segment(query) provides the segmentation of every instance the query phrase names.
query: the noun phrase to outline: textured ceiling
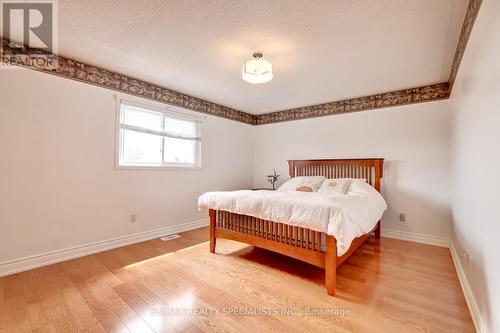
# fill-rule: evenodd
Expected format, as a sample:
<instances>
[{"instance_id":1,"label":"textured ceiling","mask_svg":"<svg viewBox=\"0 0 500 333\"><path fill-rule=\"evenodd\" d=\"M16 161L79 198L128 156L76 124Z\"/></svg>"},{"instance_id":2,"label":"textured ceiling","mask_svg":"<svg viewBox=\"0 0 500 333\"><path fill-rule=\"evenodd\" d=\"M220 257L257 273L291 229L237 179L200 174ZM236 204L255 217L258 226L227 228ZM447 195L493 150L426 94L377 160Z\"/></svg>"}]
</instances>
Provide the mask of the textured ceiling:
<instances>
[{"instance_id":1,"label":"textured ceiling","mask_svg":"<svg viewBox=\"0 0 500 333\"><path fill-rule=\"evenodd\" d=\"M392 0L327 0L321 1L265 0L240 1L188 0L168 1L106 0L59 0L59 51L61 55L114 71L253 114L257 114L446 81L447 82L468 0L424 0L414 1ZM255 50L260 50L275 67L275 78L269 83L257 86L248 84L241 79L241 66Z\"/></svg>"}]
</instances>

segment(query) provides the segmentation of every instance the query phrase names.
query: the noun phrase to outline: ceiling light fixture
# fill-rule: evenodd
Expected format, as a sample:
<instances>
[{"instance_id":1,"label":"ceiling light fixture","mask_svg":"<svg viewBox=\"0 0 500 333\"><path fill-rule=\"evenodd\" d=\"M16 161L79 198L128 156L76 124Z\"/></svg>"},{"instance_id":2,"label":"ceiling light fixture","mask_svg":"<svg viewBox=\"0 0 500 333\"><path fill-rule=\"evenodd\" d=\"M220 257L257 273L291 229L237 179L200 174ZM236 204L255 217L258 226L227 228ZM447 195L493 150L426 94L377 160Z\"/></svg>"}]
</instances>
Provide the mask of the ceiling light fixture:
<instances>
[{"instance_id":1,"label":"ceiling light fixture","mask_svg":"<svg viewBox=\"0 0 500 333\"><path fill-rule=\"evenodd\" d=\"M255 52L252 59L243 64L242 69L242 76L243 80L252 84L260 84L268 82L273 79L273 67L271 63L263 59L263 54L260 52Z\"/></svg>"}]
</instances>

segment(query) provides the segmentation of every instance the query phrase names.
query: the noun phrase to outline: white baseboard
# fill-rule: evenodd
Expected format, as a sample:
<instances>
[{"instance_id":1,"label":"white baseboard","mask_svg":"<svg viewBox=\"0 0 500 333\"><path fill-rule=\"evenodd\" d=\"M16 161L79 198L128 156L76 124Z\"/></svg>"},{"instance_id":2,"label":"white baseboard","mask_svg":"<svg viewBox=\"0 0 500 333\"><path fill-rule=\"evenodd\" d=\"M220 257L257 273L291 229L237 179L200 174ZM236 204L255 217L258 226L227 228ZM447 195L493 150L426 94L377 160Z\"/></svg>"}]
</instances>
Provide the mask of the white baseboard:
<instances>
[{"instance_id":1,"label":"white baseboard","mask_svg":"<svg viewBox=\"0 0 500 333\"><path fill-rule=\"evenodd\" d=\"M382 236L385 237L437 246L449 248L454 262L462 289L477 332L480 333L487 333L489 332L485 323L481 316L476 300L471 290L458 254L454 245L453 241L440 237L419 234L394 230L382 229L381 232Z\"/></svg>"},{"instance_id":2,"label":"white baseboard","mask_svg":"<svg viewBox=\"0 0 500 333\"><path fill-rule=\"evenodd\" d=\"M56 263L71 259L128 245L161 237L167 235L186 231L206 226L209 224L207 219L195 221L174 226L167 227L130 235L79 246L45 253L4 262L0 262L0 277L31 269Z\"/></svg>"},{"instance_id":3,"label":"white baseboard","mask_svg":"<svg viewBox=\"0 0 500 333\"><path fill-rule=\"evenodd\" d=\"M454 245L453 241L450 241L450 249L451 253L457 272L462 289L470 312L477 332L480 333L487 333L489 332L484 320L483 320L476 301L471 289L464 271L460 257Z\"/></svg>"},{"instance_id":4,"label":"white baseboard","mask_svg":"<svg viewBox=\"0 0 500 333\"><path fill-rule=\"evenodd\" d=\"M441 237L421 234L402 231L387 229L382 228L381 233L383 237L391 238L425 244L443 247L449 248L449 243L450 243L449 239Z\"/></svg>"}]
</instances>

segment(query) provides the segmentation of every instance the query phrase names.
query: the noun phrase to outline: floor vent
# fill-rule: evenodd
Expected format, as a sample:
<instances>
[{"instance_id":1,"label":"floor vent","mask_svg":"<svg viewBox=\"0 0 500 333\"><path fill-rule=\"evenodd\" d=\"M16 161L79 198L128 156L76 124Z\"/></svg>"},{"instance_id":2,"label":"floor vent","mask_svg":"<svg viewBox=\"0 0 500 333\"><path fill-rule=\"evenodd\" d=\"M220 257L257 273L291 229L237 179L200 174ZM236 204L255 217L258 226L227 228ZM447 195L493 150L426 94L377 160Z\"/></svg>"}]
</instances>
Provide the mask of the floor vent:
<instances>
[{"instance_id":1,"label":"floor vent","mask_svg":"<svg viewBox=\"0 0 500 333\"><path fill-rule=\"evenodd\" d=\"M173 235L168 235L161 238L159 238L163 241L168 241L178 238L180 238L180 235L176 234L171 234Z\"/></svg>"}]
</instances>

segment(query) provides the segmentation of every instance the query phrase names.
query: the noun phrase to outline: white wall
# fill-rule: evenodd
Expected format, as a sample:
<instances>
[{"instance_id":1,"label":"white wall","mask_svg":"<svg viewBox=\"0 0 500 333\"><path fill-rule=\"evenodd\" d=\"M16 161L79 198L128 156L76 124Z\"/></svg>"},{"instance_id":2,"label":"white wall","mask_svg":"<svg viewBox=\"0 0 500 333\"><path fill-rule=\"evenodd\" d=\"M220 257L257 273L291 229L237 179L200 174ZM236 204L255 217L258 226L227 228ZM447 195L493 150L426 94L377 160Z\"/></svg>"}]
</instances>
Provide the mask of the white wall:
<instances>
[{"instance_id":1,"label":"white wall","mask_svg":"<svg viewBox=\"0 0 500 333\"><path fill-rule=\"evenodd\" d=\"M250 188L268 186L263 177L275 168L282 174L281 182L287 177L286 159L354 157L386 157L383 192L390 206L382 222L384 230L393 230L439 237L447 240L450 232L449 183L449 158L450 120L449 103L444 101L255 127L209 116L203 123L203 166L200 171L184 170L115 170L114 165L115 133L115 93L108 90L32 71L14 69L0 71L1 90L0 143L2 158L0 169L0 262L184 223L206 219L206 212L197 212L196 203L198 195L209 190ZM399 213L407 213L407 223L399 223ZM138 223L129 223L129 214L137 214Z\"/></svg>"},{"instance_id":2,"label":"white wall","mask_svg":"<svg viewBox=\"0 0 500 333\"><path fill-rule=\"evenodd\" d=\"M251 126L213 117L207 117L203 124L202 167L201 171L171 170L114 170L115 131L115 92L85 84L27 70L0 70L0 150L1 154L0 173L0 262L165 227L206 219L206 212L197 211L197 197L205 191L219 189L239 189L252 187L253 167ZM129 214L137 214L137 223L129 223Z\"/></svg>"},{"instance_id":3,"label":"white wall","mask_svg":"<svg viewBox=\"0 0 500 333\"><path fill-rule=\"evenodd\" d=\"M382 229L395 230L445 238L449 238L451 218L449 204L449 167L450 116L448 101L436 102L327 117L259 126L254 132L255 138L254 185L261 187L267 186L264 176L276 168L281 175L281 183L288 178L287 159L334 158L384 157L386 161L382 189L390 208L383 217ZM407 223L399 222L399 213L407 213Z\"/></svg>"},{"instance_id":4,"label":"white wall","mask_svg":"<svg viewBox=\"0 0 500 333\"><path fill-rule=\"evenodd\" d=\"M500 332L500 217L498 211L500 200L499 190L500 184L500 93L500 1L486 0L483 4L469 42L450 101L452 105L454 118L453 129L453 183L453 241L462 262L466 277L475 299L483 323L489 327L489 332ZM470 253L470 267L467 262L464 251Z\"/></svg>"},{"instance_id":5,"label":"white wall","mask_svg":"<svg viewBox=\"0 0 500 333\"><path fill-rule=\"evenodd\" d=\"M268 186L263 177L275 168L282 174L281 182L287 178L287 159L351 157L386 157L383 191L390 207L384 218L383 228L440 237L447 240L450 230L448 163L450 111L446 101L254 127L214 117L207 117L203 124L203 166L200 171L184 170L115 170L114 165L115 133L115 93L108 90L28 70L14 69L0 71L0 82L5 83L0 90L0 148L3 154L0 169L0 262L184 223L206 219L206 212L196 211L197 195L209 190L237 189ZM407 223L398 222L399 213L407 213ZM134 224L129 222L129 214L137 214L138 221Z\"/></svg>"}]
</instances>

